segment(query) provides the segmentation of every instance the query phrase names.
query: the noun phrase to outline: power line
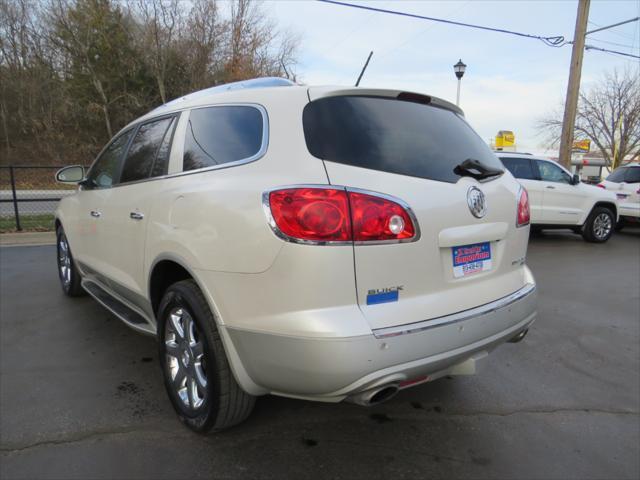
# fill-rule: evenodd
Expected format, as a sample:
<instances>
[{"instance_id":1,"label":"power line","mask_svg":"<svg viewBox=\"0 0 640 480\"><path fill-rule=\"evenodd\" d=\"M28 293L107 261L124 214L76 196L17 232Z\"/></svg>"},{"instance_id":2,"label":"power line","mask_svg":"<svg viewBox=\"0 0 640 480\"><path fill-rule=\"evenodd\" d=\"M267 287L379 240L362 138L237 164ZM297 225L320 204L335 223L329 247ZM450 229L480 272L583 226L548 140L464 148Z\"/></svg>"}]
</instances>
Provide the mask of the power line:
<instances>
[{"instance_id":1,"label":"power line","mask_svg":"<svg viewBox=\"0 0 640 480\"><path fill-rule=\"evenodd\" d=\"M633 40L635 38L630 35L614 30L607 32L609 33L621 37ZM602 25L596 23L591 21L587 22L596 27L602 27ZM634 36L635 34L635 30L637 29L634 29Z\"/></svg>"},{"instance_id":2,"label":"power line","mask_svg":"<svg viewBox=\"0 0 640 480\"><path fill-rule=\"evenodd\" d=\"M591 38L589 40L593 41L607 44L631 49L635 49L637 48L636 46L632 44L633 45L622 44L614 42L599 39Z\"/></svg>"},{"instance_id":3,"label":"power line","mask_svg":"<svg viewBox=\"0 0 640 480\"><path fill-rule=\"evenodd\" d=\"M502 29L460 22L438 18L420 15L397 11L344 2L333 0L316 0L325 3L383 13L443 23L494 32L508 34L528 38L540 40L547 46L558 47L565 45L566 43L564 36L547 36L547 37Z\"/></svg>"},{"instance_id":4,"label":"power line","mask_svg":"<svg viewBox=\"0 0 640 480\"><path fill-rule=\"evenodd\" d=\"M414 34L409 35L406 39L399 44L386 51L382 54L378 56L378 59L386 58L389 54L407 44L417 37L422 35L428 31L435 25L429 24L425 28ZM457 13L465 7L472 0L468 0L457 8L447 12L447 16L451 13Z\"/></svg>"},{"instance_id":5,"label":"power line","mask_svg":"<svg viewBox=\"0 0 640 480\"><path fill-rule=\"evenodd\" d=\"M610 25L601 27L594 30L589 31L584 35L588 35L615 27L619 26L638 21L640 17L637 17L623 21Z\"/></svg>"},{"instance_id":6,"label":"power line","mask_svg":"<svg viewBox=\"0 0 640 480\"><path fill-rule=\"evenodd\" d=\"M610 50L590 45L585 45L585 49L588 50L594 50L625 56L640 59L640 56L627 53L618 51Z\"/></svg>"}]
</instances>

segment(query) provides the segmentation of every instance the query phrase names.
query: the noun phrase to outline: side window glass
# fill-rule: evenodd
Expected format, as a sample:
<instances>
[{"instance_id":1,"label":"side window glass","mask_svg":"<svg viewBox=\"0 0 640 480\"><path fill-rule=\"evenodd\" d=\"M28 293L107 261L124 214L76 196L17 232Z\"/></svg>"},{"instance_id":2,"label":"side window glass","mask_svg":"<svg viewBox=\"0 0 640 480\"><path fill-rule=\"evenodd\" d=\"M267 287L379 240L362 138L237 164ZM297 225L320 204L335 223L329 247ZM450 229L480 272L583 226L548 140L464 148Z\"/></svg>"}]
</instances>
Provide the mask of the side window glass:
<instances>
[{"instance_id":1,"label":"side window glass","mask_svg":"<svg viewBox=\"0 0 640 480\"><path fill-rule=\"evenodd\" d=\"M607 181L619 183L625 181L626 171L627 173L627 168L623 167L615 170L606 178Z\"/></svg>"},{"instance_id":2,"label":"side window glass","mask_svg":"<svg viewBox=\"0 0 640 480\"><path fill-rule=\"evenodd\" d=\"M571 184L571 176L566 172L558 166L546 161L536 161L540 175L541 180L546 181L560 183L564 183Z\"/></svg>"},{"instance_id":3,"label":"side window glass","mask_svg":"<svg viewBox=\"0 0 640 480\"><path fill-rule=\"evenodd\" d=\"M506 168L512 173L514 177L521 179L528 179L532 180L536 179L530 159L522 158L514 158L510 157L508 158L503 158L501 159Z\"/></svg>"},{"instance_id":4,"label":"side window glass","mask_svg":"<svg viewBox=\"0 0 640 480\"><path fill-rule=\"evenodd\" d=\"M87 176L87 186L90 188L110 188L116 180L120 167L123 155L131 137L133 130L129 130L113 141L106 149L94 164Z\"/></svg>"},{"instance_id":5,"label":"side window glass","mask_svg":"<svg viewBox=\"0 0 640 480\"><path fill-rule=\"evenodd\" d=\"M164 142L165 137L168 130L173 121L173 118L165 118L160 120L154 121L141 125L137 131L129 149L122 172L120 183L130 182L150 178L155 167L155 163L158 159L160 153L166 158L160 158L160 164L168 160L168 147ZM158 170L165 168L159 165Z\"/></svg>"},{"instance_id":6,"label":"side window glass","mask_svg":"<svg viewBox=\"0 0 640 480\"><path fill-rule=\"evenodd\" d=\"M627 167L627 172L625 177L625 181L628 183L640 183L640 167L629 167L628 169Z\"/></svg>"},{"instance_id":7,"label":"side window glass","mask_svg":"<svg viewBox=\"0 0 640 480\"><path fill-rule=\"evenodd\" d=\"M248 106L217 106L205 108L195 109L190 112L185 141L183 163L183 170L186 171L229 163L249 158L257 154L261 148L264 134L262 113L256 108Z\"/></svg>"}]
</instances>

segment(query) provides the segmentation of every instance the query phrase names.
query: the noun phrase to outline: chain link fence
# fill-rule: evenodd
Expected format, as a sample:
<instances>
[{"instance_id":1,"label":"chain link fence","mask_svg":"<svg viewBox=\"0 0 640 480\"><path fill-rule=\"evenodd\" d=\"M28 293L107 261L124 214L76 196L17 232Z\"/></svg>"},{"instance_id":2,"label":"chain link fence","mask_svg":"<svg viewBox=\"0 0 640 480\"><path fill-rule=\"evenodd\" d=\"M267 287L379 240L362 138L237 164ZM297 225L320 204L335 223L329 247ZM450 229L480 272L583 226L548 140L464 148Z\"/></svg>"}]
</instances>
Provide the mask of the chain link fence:
<instances>
[{"instance_id":1,"label":"chain link fence","mask_svg":"<svg viewBox=\"0 0 640 480\"><path fill-rule=\"evenodd\" d=\"M61 166L0 166L0 233L20 231L46 231L53 230L54 213L59 201L63 196L71 194L75 191L75 186L60 184L55 181L55 173Z\"/></svg>"}]
</instances>

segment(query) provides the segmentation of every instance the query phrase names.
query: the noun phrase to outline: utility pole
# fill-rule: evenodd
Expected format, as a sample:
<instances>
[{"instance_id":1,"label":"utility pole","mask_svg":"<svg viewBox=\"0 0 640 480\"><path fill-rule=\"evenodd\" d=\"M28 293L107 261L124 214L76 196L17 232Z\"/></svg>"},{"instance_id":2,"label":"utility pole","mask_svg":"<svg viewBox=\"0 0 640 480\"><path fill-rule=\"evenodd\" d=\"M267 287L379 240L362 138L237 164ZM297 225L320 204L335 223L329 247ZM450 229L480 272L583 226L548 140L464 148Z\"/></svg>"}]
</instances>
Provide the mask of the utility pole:
<instances>
[{"instance_id":1,"label":"utility pole","mask_svg":"<svg viewBox=\"0 0 640 480\"><path fill-rule=\"evenodd\" d=\"M581 74L588 17L589 12L590 0L579 0L573 44L568 85L567 90L562 128L559 156L559 163L570 170L571 154L573 143L573 134L578 101Z\"/></svg>"}]
</instances>

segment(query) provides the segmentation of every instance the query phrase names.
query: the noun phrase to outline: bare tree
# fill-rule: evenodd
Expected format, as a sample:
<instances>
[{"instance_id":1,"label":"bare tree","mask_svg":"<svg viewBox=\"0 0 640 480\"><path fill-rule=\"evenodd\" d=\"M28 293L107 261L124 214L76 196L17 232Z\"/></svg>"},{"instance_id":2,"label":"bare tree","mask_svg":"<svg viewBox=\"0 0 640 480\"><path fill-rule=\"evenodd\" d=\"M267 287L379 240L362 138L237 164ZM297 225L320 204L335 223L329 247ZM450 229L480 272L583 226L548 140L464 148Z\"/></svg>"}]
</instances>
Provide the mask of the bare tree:
<instances>
[{"instance_id":1,"label":"bare tree","mask_svg":"<svg viewBox=\"0 0 640 480\"><path fill-rule=\"evenodd\" d=\"M133 119L157 105L193 91L231 81L263 76L285 76L295 79L295 57L299 42L293 33L280 29L258 2L251 0L237 0L220 8L220 0L0 0L0 163L73 162L85 163L97 153L108 138Z\"/></svg>"},{"instance_id":2,"label":"bare tree","mask_svg":"<svg viewBox=\"0 0 640 480\"><path fill-rule=\"evenodd\" d=\"M140 25L141 32L140 39L142 44L140 49L150 65L157 84L162 103L167 103L167 73L172 52L183 18L179 0L138 0L133 7L134 11L140 15L142 21ZM132 0L129 0L130 9Z\"/></svg>"},{"instance_id":3,"label":"bare tree","mask_svg":"<svg viewBox=\"0 0 640 480\"><path fill-rule=\"evenodd\" d=\"M640 81L637 72L627 70L621 73L617 71L607 74L587 92L581 92L579 102L574 133L574 138L588 138L594 144L605 160L607 168L614 169L627 157L636 158L640 153ZM556 113L540 120L537 128L547 136L550 144L554 146L558 144L562 125L562 114Z\"/></svg>"}]
</instances>

